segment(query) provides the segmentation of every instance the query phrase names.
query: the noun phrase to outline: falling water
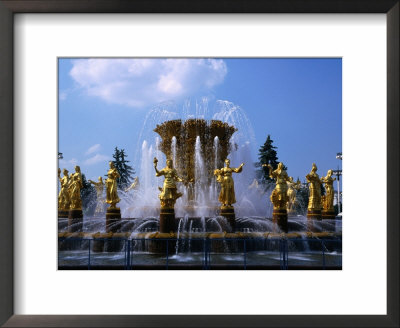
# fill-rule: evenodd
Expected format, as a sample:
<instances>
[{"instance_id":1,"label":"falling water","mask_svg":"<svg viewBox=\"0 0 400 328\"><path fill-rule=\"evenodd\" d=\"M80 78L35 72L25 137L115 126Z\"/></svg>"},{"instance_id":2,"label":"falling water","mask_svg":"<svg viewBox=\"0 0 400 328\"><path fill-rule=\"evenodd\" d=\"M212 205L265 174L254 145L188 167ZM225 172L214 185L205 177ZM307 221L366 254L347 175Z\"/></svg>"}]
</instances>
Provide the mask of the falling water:
<instances>
[{"instance_id":1,"label":"falling water","mask_svg":"<svg viewBox=\"0 0 400 328\"><path fill-rule=\"evenodd\" d=\"M148 147L148 144L146 140L144 140L142 146L141 168L140 171L141 173L142 183L145 190L151 187L151 177L150 173L151 165L151 161L149 157L151 157L152 150L152 146Z\"/></svg>"},{"instance_id":2,"label":"falling water","mask_svg":"<svg viewBox=\"0 0 400 328\"><path fill-rule=\"evenodd\" d=\"M188 232L188 239L189 237L188 244L188 252L191 252L191 243L193 228L192 230L193 220L190 220L190 222Z\"/></svg>"},{"instance_id":3,"label":"falling water","mask_svg":"<svg viewBox=\"0 0 400 328\"><path fill-rule=\"evenodd\" d=\"M158 159L162 158L161 157L160 142L160 138L158 137L155 138L155 142L156 156L154 156Z\"/></svg>"},{"instance_id":4,"label":"falling water","mask_svg":"<svg viewBox=\"0 0 400 328\"><path fill-rule=\"evenodd\" d=\"M209 194L210 200L210 204L217 204L217 182L215 177L214 177L210 186L210 196ZM214 159L214 170L219 168L219 160L218 156L219 150L219 139L217 135L214 139L213 143Z\"/></svg>"},{"instance_id":5,"label":"falling water","mask_svg":"<svg viewBox=\"0 0 400 328\"><path fill-rule=\"evenodd\" d=\"M271 190L265 191L264 187L252 183L256 177L252 157L254 142L254 134L250 123L244 111L238 106L229 101L221 100L216 101L213 106L209 106L209 101L205 97L199 101L185 101L181 111L177 105L170 102L161 104L153 108L147 116L140 134L141 151L138 157L140 168L138 174L141 184L134 194L131 190L128 196L131 202L126 202L128 210L124 208L125 204L120 204L123 217L136 217L141 218L158 217L159 206L158 187L162 186L163 177L156 178L153 166L153 157L159 158L158 166L160 170L165 164L165 156L161 151L161 140L153 130L155 126L168 120L180 118L184 120L195 117L220 120L236 127L238 131L233 134L230 141L230 151L228 155L232 167L238 167L243 161L245 165L242 172L234 175L235 191L237 202L235 206L236 217L271 217L272 207L269 197ZM206 165L200 136L196 136L195 146L195 155L194 162L195 166L194 199L194 213L190 212L190 216L204 217L215 216L215 212L210 213L210 208L218 207L218 191L219 185L214 177L207 182ZM184 184L178 183L178 189L184 195L176 201L175 212L177 217L188 214L188 191ZM222 159L218 156L221 149L220 139L216 136L213 141L213 161L210 166L210 170L218 168ZM178 155L177 135L171 138L171 155L176 167L179 160ZM151 139L155 142L147 142ZM144 208L148 210L138 210Z\"/></svg>"},{"instance_id":6,"label":"falling water","mask_svg":"<svg viewBox=\"0 0 400 328\"><path fill-rule=\"evenodd\" d=\"M138 218L153 217L158 214L157 206L158 200L157 196L158 194L158 182L156 179L153 162L153 159L157 153L157 147L156 149L145 140L144 139L141 149L141 159L139 175L140 186L134 194L130 193L126 193L128 198L133 196L135 201L131 201L131 206L125 209L123 204L121 201L121 208L123 217L134 217Z\"/></svg>"},{"instance_id":7,"label":"falling water","mask_svg":"<svg viewBox=\"0 0 400 328\"><path fill-rule=\"evenodd\" d=\"M182 234L184 234L187 230L187 225L189 221L189 219L188 215L184 215L186 216L182 218L179 220L177 235L177 240L176 244L175 249L176 254L178 254L180 246L180 244L183 249L184 245L185 239L181 240L182 238Z\"/></svg>"},{"instance_id":8,"label":"falling water","mask_svg":"<svg viewBox=\"0 0 400 328\"><path fill-rule=\"evenodd\" d=\"M218 100L212 103L205 97L196 101L187 100L183 102L183 107L173 102L166 102L153 107L146 116L139 138L138 151L135 157L135 161L140 168L138 176L141 184L134 197L130 192L131 201L127 203L128 207L149 206L153 203L157 208L159 204L157 196L159 192L157 188L162 184L162 178L155 178L152 160L156 156L159 160L159 168L164 165L165 156L161 151L161 140L153 130L157 125L173 119L180 119L184 121L190 118L196 118L220 120L238 129L231 138L231 150L228 156L231 160L231 166L236 167L242 162L246 164L242 172L234 177L237 202L235 208L237 215L259 215L264 216L271 211L266 209L270 202L261 189L253 190L248 189L255 177L255 171L251 154L255 152L254 132L245 111L235 104L225 100ZM209 213L209 209L218 206L218 191L219 185L214 177L208 182L209 173L204 174L207 166L204 161L207 154L202 153L200 138L197 137L195 147L195 182L193 186L195 197L195 216L213 215L217 213ZM181 216L186 215L188 202L188 185L179 184L178 189L184 195L177 200L175 209L176 215ZM216 136L213 141L213 160L209 168L217 169L222 159L218 155L221 149L221 141ZM175 167L178 167L178 136L173 136L171 142L171 154ZM124 217L126 212L132 217L132 211L125 211L121 203L121 209ZM154 143L148 141L154 139ZM140 153L140 142L142 147Z\"/></svg>"},{"instance_id":9,"label":"falling water","mask_svg":"<svg viewBox=\"0 0 400 328\"><path fill-rule=\"evenodd\" d=\"M204 216L202 216L201 219L202 232L206 232L206 221Z\"/></svg>"},{"instance_id":10,"label":"falling water","mask_svg":"<svg viewBox=\"0 0 400 328\"><path fill-rule=\"evenodd\" d=\"M237 202L235 206L237 227L241 230L245 228L258 232L267 232L276 230L274 223L265 217L271 217L272 205L269 199L271 189L266 192L262 187L250 187L255 177L252 156L254 144L254 132L246 115L240 107L228 101L217 101L213 111L209 111L208 100L205 98L191 107L190 101L185 102L182 114L175 104L167 103L162 104L152 109L147 116L138 139L134 167L139 168L138 173L140 184L133 202L127 203L120 203L123 218L136 218L132 220L121 220L121 231L132 231L131 238L135 238L147 231L157 231L159 223L158 212L160 207L158 187L162 185L163 177L156 178L153 165L153 157L159 158L158 169L162 168L165 164L165 156L161 151L161 141L153 130L157 125L169 120L178 119L186 120L190 118L199 118L220 120L238 128L230 140L231 149L228 157L231 161L231 167L238 167L241 162L245 163L242 173L234 175L235 190ZM206 171L205 155L202 151L200 136L197 136L195 144L195 198L197 209L191 216L200 217L200 222L193 220L185 211L184 205L187 205L187 199L186 190L181 183L177 186L184 195L177 202L175 207L176 217L183 217L179 223L177 243L175 247L176 254L181 253L194 247L195 242L190 240L193 231L200 226L202 231L217 232L222 233L230 230L230 225L224 217L216 217L204 212L205 208L214 205L218 199L217 187L219 187L214 178L210 182L206 180ZM100 219L93 218L84 221L84 232L105 231L105 222L104 217ZM303 217L296 217L289 220L291 231L307 231L307 219ZM214 160L210 163L209 168L219 168L220 162L223 158L217 158L221 146L219 138L215 137L213 141ZM328 231L335 231L334 221L330 222L316 223L316 230ZM179 160L177 153L177 139L174 135L171 140L171 153L175 166ZM310 250L310 246L306 240L306 235L302 235L306 252ZM67 230L67 220L66 219L61 231ZM127 211L125 204L132 205ZM127 196L133 197L132 190ZM141 242L138 246L145 246Z\"/></svg>"},{"instance_id":11,"label":"falling water","mask_svg":"<svg viewBox=\"0 0 400 328\"><path fill-rule=\"evenodd\" d=\"M214 169L217 169L218 167L219 160L218 156L219 146L219 137L217 136L215 136L213 144L214 154Z\"/></svg>"},{"instance_id":12,"label":"falling water","mask_svg":"<svg viewBox=\"0 0 400 328\"><path fill-rule=\"evenodd\" d=\"M176 146L177 140L175 136L172 137L171 147L171 151L173 163L175 166L177 162L176 157Z\"/></svg>"},{"instance_id":13,"label":"falling water","mask_svg":"<svg viewBox=\"0 0 400 328\"><path fill-rule=\"evenodd\" d=\"M194 187L195 193L195 202L197 207L197 211L196 215L201 217L202 213L207 205L207 201L205 193L205 189L206 183L205 178L206 178L204 161L202 153L200 137L197 135L195 145L195 189Z\"/></svg>"}]
</instances>

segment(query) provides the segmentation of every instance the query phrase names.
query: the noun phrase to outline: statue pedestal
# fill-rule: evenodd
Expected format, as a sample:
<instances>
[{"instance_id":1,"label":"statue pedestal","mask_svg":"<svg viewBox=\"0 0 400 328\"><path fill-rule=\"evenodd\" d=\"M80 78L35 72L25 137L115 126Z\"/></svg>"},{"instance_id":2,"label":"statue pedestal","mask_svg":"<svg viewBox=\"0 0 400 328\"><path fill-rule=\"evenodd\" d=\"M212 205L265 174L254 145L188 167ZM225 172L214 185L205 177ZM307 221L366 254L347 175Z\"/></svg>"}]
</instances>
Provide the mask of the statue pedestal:
<instances>
[{"instance_id":1,"label":"statue pedestal","mask_svg":"<svg viewBox=\"0 0 400 328\"><path fill-rule=\"evenodd\" d=\"M312 210L308 209L307 214L307 218L310 219L314 219L321 220L321 210Z\"/></svg>"},{"instance_id":2,"label":"statue pedestal","mask_svg":"<svg viewBox=\"0 0 400 328\"><path fill-rule=\"evenodd\" d=\"M112 232L114 233L118 231L120 227L121 215L120 208L107 208L106 217L106 231L107 233Z\"/></svg>"},{"instance_id":3,"label":"statue pedestal","mask_svg":"<svg viewBox=\"0 0 400 328\"><path fill-rule=\"evenodd\" d=\"M174 208L165 208L161 207L160 216L160 230L158 230L162 233L167 233L174 232L176 231L175 222L175 215Z\"/></svg>"},{"instance_id":4,"label":"statue pedestal","mask_svg":"<svg viewBox=\"0 0 400 328\"><path fill-rule=\"evenodd\" d=\"M234 207L232 207L222 206L220 209L220 215L226 218L229 223L231 227L231 232L235 232L236 230L236 221L235 216Z\"/></svg>"},{"instance_id":5,"label":"statue pedestal","mask_svg":"<svg viewBox=\"0 0 400 328\"><path fill-rule=\"evenodd\" d=\"M281 231L287 233L288 231L288 217L287 210L285 209L274 209L272 214L273 222L274 223L276 223L279 227Z\"/></svg>"},{"instance_id":6,"label":"statue pedestal","mask_svg":"<svg viewBox=\"0 0 400 328\"><path fill-rule=\"evenodd\" d=\"M68 218L68 210L58 210L58 218Z\"/></svg>"},{"instance_id":7,"label":"statue pedestal","mask_svg":"<svg viewBox=\"0 0 400 328\"><path fill-rule=\"evenodd\" d=\"M92 247L92 251L96 253L101 252L121 252L125 244L125 240L126 236L124 233L115 233L109 232L107 233L96 233L93 237Z\"/></svg>"},{"instance_id":8,"label":"statue pedestal","mask_svg":"<svg viewBox=\"0 0 400 328\"><path fill-rule=\"evenodd\" d=\"M324 209L321 213L322 217L322 219L335 219L335 212L333 211L324 211Z\"/></svg>"},{"instance_id":9,"label":"statue pedestal","mask_svg":"<svg viewBox=\"0 0 400 328\"><path fill-rule=\"evenodd\" d=\"M82 231L83 221L83 214L81 209L70 209L68 212L68 232L77 232Z\"/></svg>"},{"instance_id":10,"label":"statue pedestal","mask_svg":"<svg viewBox=\"0 0 400 328\"><path fill-rule=\"evenodd\" d=\"M320 223L316 224L315 223L316 220L312 219L308 219L307 222L307 231L310 232L320 232L320 228L321 224Z\"/></svg>"},{"instance_id":11,"label":"statue pedestal","mask_svg":"<svg viewBox=\"0 0 400 328\"><path fill-rule=\"evenodd\" d=\"M177 253L176 252L176 243L177 243L176 239L177 237L175 233L167 233L157 232L147 237L145 242L149 252L155 254L160 254L165 255L167 254L167 250L168 248L168 253L169 255Z\"/></svg>"}]
</instances>

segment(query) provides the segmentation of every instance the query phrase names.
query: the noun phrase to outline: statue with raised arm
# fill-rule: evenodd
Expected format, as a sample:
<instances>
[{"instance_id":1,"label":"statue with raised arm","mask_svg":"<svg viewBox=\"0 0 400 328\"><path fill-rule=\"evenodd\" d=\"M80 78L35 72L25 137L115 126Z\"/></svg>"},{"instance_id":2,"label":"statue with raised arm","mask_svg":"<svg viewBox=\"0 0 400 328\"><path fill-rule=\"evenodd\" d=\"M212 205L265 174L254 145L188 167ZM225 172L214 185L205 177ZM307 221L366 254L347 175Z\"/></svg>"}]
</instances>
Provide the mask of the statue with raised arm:
<instances>
[{"instance_id":1,"label":"statue with raised arm","mask_svg":"<svg viewBox=\"0 0 400 328\"><path fill-rule=\"evenodd\" d=\"M224 207L232 207L232 204L236 203L235 193L234 186L234 181L232 177L232 173L240 173L244 165L244 162L237 168L230 168L230 160L226 158L225 162L225 166L219 170L215 170L213 174L217 176L217 180L221 185L221 189L218 200L222 205Z\"/></svg>"},{"instance_id":2,"label":"statue with raised arm","mask_svg":"<svg viewBox=\"0 0 400 328\"><path fill-rule=\"evenodd\" d=\"M298 188L297 187L300 182L299 179L297 182L293 182L293 177L289 177L289 181L287 182L288 188L287 194L288 198L287 206L287 210L289 213L293 213L294 211L295 206L296 202L296 193Z\"/></svg>"},{"instance_id":3,"label":"statue with raised arm","mask_svg":"<svg viewBox=\"0 0 400 328\"><path fill-rule=\"evenodd\" d=\"M60 186L61 186L58 198L58 204L59 216L61 213L62 217L67 216L67 213L62 213L69 210L70 203L70 199L68 190L69 182L68 170L66 169L63 170L63 177L61 177L61 170L59 167L58 172L58 177L60 182Z\"/></svg>"},{"instance_id":4,"label":"statue with raised arm","mask_svg":"<svg viewBox=\"0 0 400 328\"><path fill-rule=\"evenodd\" d=\"M92 180L89 179L88 181L93 185L95 186L96 191L97 199L99 199L103 197L104 185L104 184L103 180L101 176L99 176L98 181L99 182L96 182Z\"/></svg>"},{"instance_id":5,"label":"statue with raised arm","mask_svg":"<svg viewBox=\"0 0 400 328\"><path fill-rule=\"evenodd\" d=\"M176 183L184 181L178 176L176 169L173 167L173 163L172 159L167 159L166 163L166 167L160 170L157 169L157 165L158 161L155 157L153 162L157 177L164 176L164 180L163 187L159 190L161 191L159 195L160 202L162 208L169 208L173 209L177 199L183 195L179 191L178 193Z\"/></svg>"},{"instance_id":6,"label":"statue with raised arm","mask_svg":"<svg viewBox=\"0 0 400 328\"><path fill-rule=\"evenodd\" d=\"M126 190L125 188L125 192L127 192L131 190L135 190L139 188L140 184L139 181L139 177L135 177L133 182Z\"/></svg>"},{"instance_id":7,"label":"statue with raised arm","mask_svg":"<svg viewBox=\"0 0 400 328\"><path fill-rule=\"evenodd\" d=\"M330 216L334 216L334 208L333 204L334 198L334 192L333 183L336 179L337 178L332 178L332 174L333 174L332 170L328 170L327 175L326 177L321 177L321 182L325 184L325 189L326 193L322 198L323 212L323 216L329 215Z\"/></svg>"},{"instance_id":8,"label":"statue with raised arm","mask_svg":"<svg viewBox=\"0 0 400 328\"><path fill-rule=\"evenodd\" d=\"M120 176L119 172L118 171L115 167L113 162L111 160L109 163L109 169L107 173L107 178L105 182L106 188L106 203L110 204L110 209L117 209L116 204L120 202L120 199L117 192L117 180Z\"/></svg>"},{"instance_id":9,"label":"statue with raised arm","mask_svg":"<svg viewBox=\"0 0 400 328\"><path fill-rule=\"evenodd\" d=\"M104 212L104 200L103 196L104 188L104 184L103 180L101 176L99 176L98 181L99 182L96 182L92 180L87 180L94 186L96 190L97 199L97 203L95 211L95 214L100 214Z\"/></svg>"},{"instance_id":10,"label":"statue with raised arm","mask_svg":"<svg viewBox=\"0 0 400 328\"><path fill-rule=\"evenodd\" d=\"M322 183L320 178L317 173L317 167L315 163L313 163L312 168L310 173L306 175L306 179L309 184L309 193L308 212L307 216L310 218L315 218L320 219L322 206L321 201L321 187Z\"/></svg>"},{"instance_id":11,"label":"statue with raised arm","mask_svg":"<svg viewBox=\"0 0 400 328\"><path fill-rule=\"evenodd\" d=\"M263 164L262 167L268 167L269 171L269 177L275 180L276 184L274 189L270 197L273 207L274 211L279 210L285 210L285 214L287 209L288 197L288 182L291 182L282 162L280 162L276 170L273 170L273 167L269 164Z\"/></svg>"}]
</instances>

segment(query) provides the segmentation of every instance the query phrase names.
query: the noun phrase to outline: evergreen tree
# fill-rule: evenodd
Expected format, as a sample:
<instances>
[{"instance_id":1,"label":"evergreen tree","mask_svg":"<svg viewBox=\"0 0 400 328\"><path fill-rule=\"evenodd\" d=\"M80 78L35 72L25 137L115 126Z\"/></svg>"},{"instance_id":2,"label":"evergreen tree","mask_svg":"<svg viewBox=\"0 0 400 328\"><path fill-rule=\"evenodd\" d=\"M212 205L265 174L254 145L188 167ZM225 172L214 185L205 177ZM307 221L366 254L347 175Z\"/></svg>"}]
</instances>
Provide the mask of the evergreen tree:
<instances>
[{"instance_id":1,"label":"evergreen tree","mask_svg":"<svg viewBox=\"0 0 400 328\"><path fill-rule=\"evenodd\" d=\"M82 207L83 212L84 211L85 215L92 215L94 212L96 205L96 191L94 187L87 181L85 174L82 174L82 187L80 193L81 193Z\"/></svg>"},{"instance_id":2,"label":"evergreen tree","mask_svg":"<svg viewBox=\"0 0 400 328\"><path fill-rule=\"evenodd\" d=\"M259 155L258 157L259 161L256 165L256 167L259 167L258 174L261 183L268 184L274 180L269 177L269 171L268 167L262 167L263 164L270 164L275 171L279 163L277 155L276 146L273 146L273 141L269 134L264 144L259 149ZM287 170L287 166L284 166L284 169Z\"/></svg>"},{"instance_id":3,"label":"evergreen tree","mask_svg":"<svg viewBox=\"0 0 400 328\"><path fill-rule=\"evenodd\" d=\"M130 161L126 160L127 155L126 154L124 149L119 149L116 146L114 152L113 156L114 160L113 161L115 167L118 171L120 175L120 177L117 181L118 185L121 189L125 189L129 187L130 186L132 182L133 176L135 173L135 171L132 166L128 165Z\"/></svg>"}]
</instances>

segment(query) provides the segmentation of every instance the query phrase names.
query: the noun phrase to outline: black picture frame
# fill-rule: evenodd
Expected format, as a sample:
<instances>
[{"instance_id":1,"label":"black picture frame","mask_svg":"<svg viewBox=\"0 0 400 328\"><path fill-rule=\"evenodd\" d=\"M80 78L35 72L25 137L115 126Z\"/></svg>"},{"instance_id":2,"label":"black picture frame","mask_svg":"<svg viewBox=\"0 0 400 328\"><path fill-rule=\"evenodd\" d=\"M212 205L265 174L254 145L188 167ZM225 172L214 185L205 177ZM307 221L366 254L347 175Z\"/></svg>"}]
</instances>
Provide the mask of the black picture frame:
<instances>
[{"instance_id":1,"label":"black picture frame","mask_svg":"<svg viewBox=\"0 0 400 328\"><path fill-rule=\"evenodd\" d=\"M201 326L212 327L372 327L399 327L399 190L400 182L399 151L400 147L399 120L399 15L400 7L399 0L214 0L191 1L183 0L94 0L90 1L78 0L0 0L0 194L0 323L7 327L197 327ZM14 315L13 304L13 207L19 205L14 203L13 188L13 52L13 16L17 13L385 13L387 17L387 315L326 315L299 315L284 316L280 315L232 316L216 315L212 316L155 316L126 316L52 315Z\"/></svg>"}]
</instances>

